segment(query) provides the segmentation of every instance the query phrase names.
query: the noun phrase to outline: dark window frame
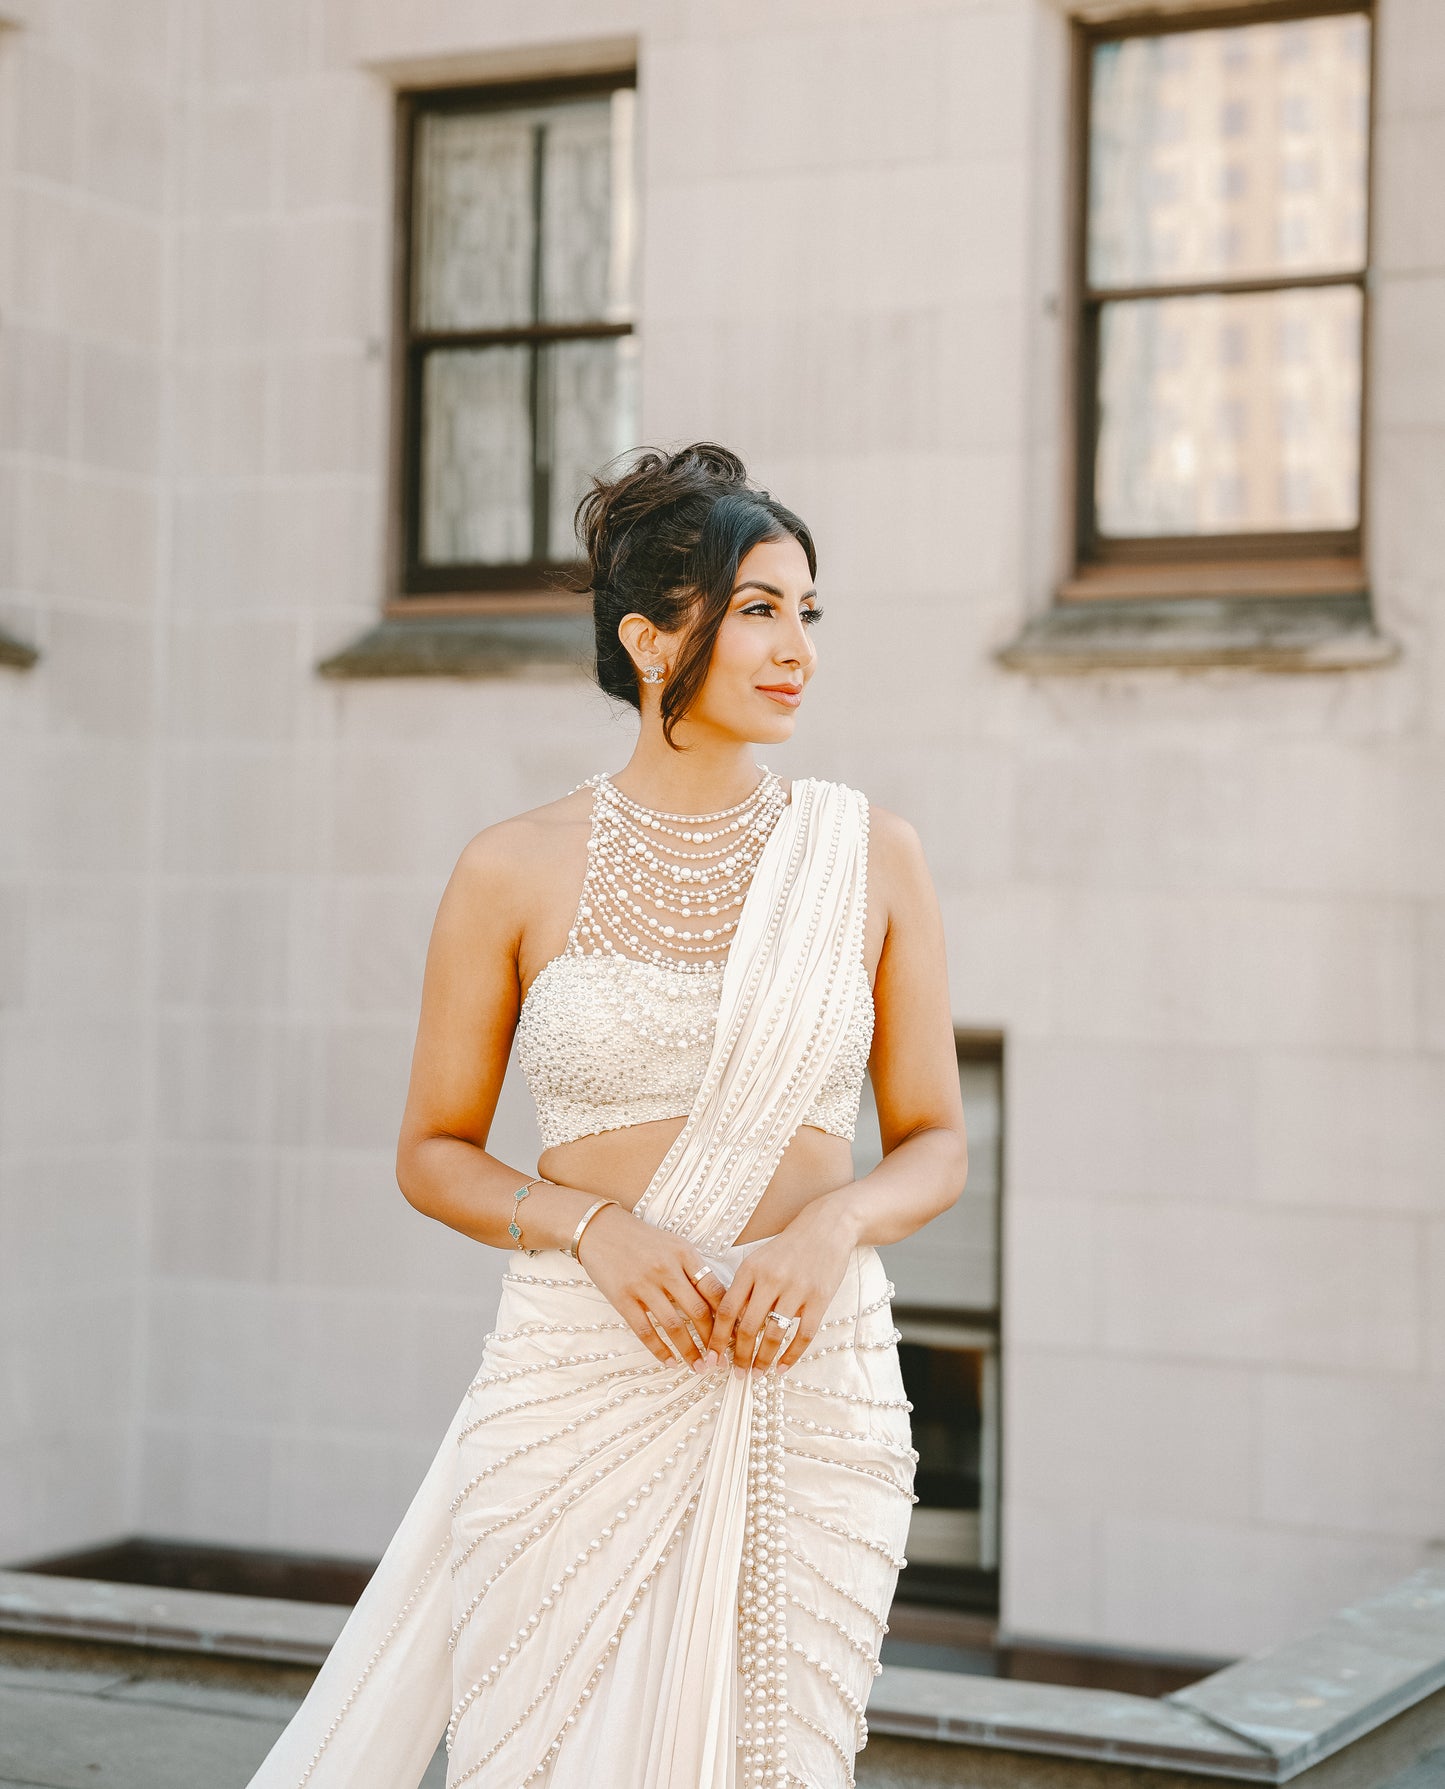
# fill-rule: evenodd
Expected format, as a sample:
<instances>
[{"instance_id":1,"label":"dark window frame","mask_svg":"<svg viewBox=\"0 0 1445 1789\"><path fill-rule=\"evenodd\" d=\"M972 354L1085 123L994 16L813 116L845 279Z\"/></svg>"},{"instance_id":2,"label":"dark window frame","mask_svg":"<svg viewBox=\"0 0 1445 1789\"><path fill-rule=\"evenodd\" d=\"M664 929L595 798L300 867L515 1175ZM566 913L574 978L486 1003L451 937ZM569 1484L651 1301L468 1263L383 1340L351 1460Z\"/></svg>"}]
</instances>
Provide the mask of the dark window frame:
<instances>
[{"instance_id":1,"label":"dark window frame","mask_svg":"<svg viewBox=\"0 0 1445 1789\"><path fill-rule=\"evenodd\" d=\"M395 352L393 383L393 596L386 606L389 614L519 607L528 610L578 607L586 599L568 594L565 580L585 570L582 561L536 556L509 564L451 563L427 564L420 555L422 488L422 388L426 357L437 350L621 337L636 334L636 317L623 322L600 321L441 331L418 329L414 317L416 139L422 118L441 112L480 112L606 93L636 86L636 69L629 67L563 77L405 90L397 94L394 288ZM536 454L538 388L537 355L532 355L531 398L534 536L547 512L546 490L539 487Z\"/></svg>"},{"instance_id":2,"label":"dark window frame","mask_svg":"<svg viewBox=\"0 0 1445 1789\"><path fill-rule=\"evenodd\" d=\"M1073 467L1071 528L1073 573L1059 593L1064 601L1152 595L1165 599L1205 594L1312 595L1362 588L1367 520L1371 313L1371 269L1373 265L1377 24L1375 0L1259 0L1253 5L1217 6L1183 14L1152 11L1105 21L1075 20L1072 38L1073 189L1070 204L1071 355ZM1125 286L1090 286L1087 261L1093 49L1100 43L1361 13L1370 20L1364 261L1358 269L1340 273L1215 279ZM1357 523L1350 529L1107 537L1098 531L1095 510L1100 320L1105 303L1121 299L1260 292L1350 286L1361 293L1361 386Z\"/></svg>"}]
</instances>

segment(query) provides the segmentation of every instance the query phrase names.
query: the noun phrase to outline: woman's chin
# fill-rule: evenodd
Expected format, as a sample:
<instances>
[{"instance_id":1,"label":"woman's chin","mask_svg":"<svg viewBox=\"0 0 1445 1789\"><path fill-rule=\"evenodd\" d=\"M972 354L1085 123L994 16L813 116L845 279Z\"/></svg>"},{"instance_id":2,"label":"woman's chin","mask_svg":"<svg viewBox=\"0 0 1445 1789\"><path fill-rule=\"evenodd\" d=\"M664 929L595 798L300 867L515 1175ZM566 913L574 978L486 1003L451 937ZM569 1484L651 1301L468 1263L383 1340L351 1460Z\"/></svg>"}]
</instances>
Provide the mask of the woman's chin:
<instances>
[{"instance_id":1,"label":"woman's chin","mask_svg":"<svg viewBox=\"0 0 1445 1789\"><path fill-rule=\"evenodd\" d=\"M697 721L716 738L728 737L754 745L782 744L791 738L796 727L798 716L797 711L782 707L769 701L765 711L754 702L730 712L722 711L697 716ZM686 722L679 738L686 737Z\"/></svg>"},{"instance_id":2,"label":"woman's chin","mask_svg":"<svg viewBox=\"0 0 1445 1789\"><path fill-rule=\"evenodd\" d=\"M797 712L781 712L775 716L763 717L756 722L747 736L752 743L761 745L782 743L791 738L797 723Z\"/></svg>"}]
</instances>

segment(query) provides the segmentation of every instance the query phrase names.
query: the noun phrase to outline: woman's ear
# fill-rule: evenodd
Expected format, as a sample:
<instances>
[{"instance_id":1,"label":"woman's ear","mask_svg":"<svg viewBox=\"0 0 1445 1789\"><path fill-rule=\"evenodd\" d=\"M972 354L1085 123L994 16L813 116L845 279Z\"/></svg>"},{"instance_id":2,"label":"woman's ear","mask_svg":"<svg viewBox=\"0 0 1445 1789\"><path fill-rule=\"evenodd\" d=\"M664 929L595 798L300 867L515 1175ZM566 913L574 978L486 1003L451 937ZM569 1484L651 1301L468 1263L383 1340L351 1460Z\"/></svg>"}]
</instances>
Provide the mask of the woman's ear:
<instances>
[{"instance_id":1,"label":"woman's ear","mask_svg":"<svg viewBox=\"0 0 1445 1789\"><path fill-rule=\"evenodd\" d=\"M637 668L655 662L665 655L665 638L655 625L640 613L630 612L618 622L618 637Z\"/></svg>"}]
</instances>

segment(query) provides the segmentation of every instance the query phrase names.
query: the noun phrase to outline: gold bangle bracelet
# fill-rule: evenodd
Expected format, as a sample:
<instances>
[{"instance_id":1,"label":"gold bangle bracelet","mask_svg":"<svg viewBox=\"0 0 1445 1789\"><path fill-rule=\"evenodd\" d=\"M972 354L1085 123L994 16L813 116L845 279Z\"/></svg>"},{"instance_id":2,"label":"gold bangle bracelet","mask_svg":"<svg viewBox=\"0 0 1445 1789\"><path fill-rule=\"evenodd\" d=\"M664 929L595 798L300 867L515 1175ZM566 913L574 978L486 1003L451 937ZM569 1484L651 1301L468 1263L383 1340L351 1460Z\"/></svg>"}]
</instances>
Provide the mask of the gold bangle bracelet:
<instances>
[{"instance_id":1,"label":"gold bangle bracelet","mask_svg":"<svg viewBox=\"0 0 1445 1789\"><path fill-rule=\"evenodd\" d=\"M583 1234L591 1220L606 1206L619 1204L615 1199L603 1198L593 1203L581 1217L565 1252L581 1265L578 1251Z\"/></svg>"}]
</instances>

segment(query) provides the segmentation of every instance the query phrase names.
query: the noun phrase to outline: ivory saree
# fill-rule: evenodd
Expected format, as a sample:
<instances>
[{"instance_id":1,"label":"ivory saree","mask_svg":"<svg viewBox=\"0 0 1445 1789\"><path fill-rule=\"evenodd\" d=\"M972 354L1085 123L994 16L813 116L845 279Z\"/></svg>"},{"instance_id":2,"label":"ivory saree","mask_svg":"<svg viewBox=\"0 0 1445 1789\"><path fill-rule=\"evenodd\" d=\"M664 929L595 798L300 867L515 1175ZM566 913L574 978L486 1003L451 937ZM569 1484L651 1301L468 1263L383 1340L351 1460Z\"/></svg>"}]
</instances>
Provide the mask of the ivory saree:
<instances>
[{"instance_id":1,"label":"ivory saree","mask_svg":"<svg viewBox=\"0 0 1445 1789\"><path fill-rule=\"evenodd\" d=\"M885 1274L876 1249L858 1247L816 1339L789 1374L703 1373L655 1361L577 1264L561 1251L509 1255L495 1332L428 1474L304 1703L252 1781L252 1789L415 1789L442 1734L448 1743L448 1789L745 1789L759 1784L828 1789L853 1782L852 1758L867 1736L864 1709L906 1538L915 1466ZM842 970L861 955L866 894L867 812L862 796L842 785L799 778L758 864L727 959L711 1060L691 1111L635 1211L689 1238L726 1280L755 1243L736 1244L836 1052L858 983Z\"/></svg>"}]
</instances>

